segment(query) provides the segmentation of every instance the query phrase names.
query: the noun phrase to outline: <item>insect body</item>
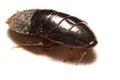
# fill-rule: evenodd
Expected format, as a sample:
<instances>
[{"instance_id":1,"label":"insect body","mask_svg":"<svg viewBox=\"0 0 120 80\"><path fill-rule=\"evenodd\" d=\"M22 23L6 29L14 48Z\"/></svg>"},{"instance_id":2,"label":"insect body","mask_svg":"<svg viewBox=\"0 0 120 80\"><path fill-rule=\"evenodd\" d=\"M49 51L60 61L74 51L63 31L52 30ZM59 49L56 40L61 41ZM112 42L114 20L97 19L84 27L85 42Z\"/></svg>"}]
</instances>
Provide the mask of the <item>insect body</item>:
<instances>
[{"instance_id":1,"label":"insect body","mask_svg":"<svg viewBox=\"0 0 120 80\"><path fill-rule=\"evenodd\" d=\"M61 12L58 12L54 10L50 10L42 9L44 10L36 9L32 9L30 10L26 10L19 12L18 12L8 19L7 22L11 29L17 32L22 34L33 35L38 35L43 37L50 41L55 43L64 45L70 48L78 48L83 50L86 51L91 48L95 46L97 43L97 41L93 33L88 27L87 23L84 21L75 17L69 15Z\"/></svg>"}]
</instances>

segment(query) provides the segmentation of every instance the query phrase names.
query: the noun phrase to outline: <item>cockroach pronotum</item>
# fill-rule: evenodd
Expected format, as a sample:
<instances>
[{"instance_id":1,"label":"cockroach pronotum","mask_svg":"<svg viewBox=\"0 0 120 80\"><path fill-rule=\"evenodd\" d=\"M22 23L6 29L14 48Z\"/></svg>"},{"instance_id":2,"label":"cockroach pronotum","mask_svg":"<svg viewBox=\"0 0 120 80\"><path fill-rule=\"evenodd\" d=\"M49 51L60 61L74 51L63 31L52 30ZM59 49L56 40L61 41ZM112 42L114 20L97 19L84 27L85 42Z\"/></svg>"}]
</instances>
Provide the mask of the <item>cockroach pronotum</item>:
<instances>
[{"instance_id":1,"label":"cockroach pronotum","mask_svg":"<svg viewBox=\"0 0 120 80\"><path fill-rule=\"evenodd\" d=\"M96 38L94 34L90 29L88 26L88 24L84 21L75 17L69 15L64 13L55 11L56 10L39 9L31 9L29 10L19 11L12 16L7 20L7 22L11 29L19 33L29 35L35 36L33 35L39 35L39 36L44 38L50 42L55 43L51 45L50 48L55 46L53 45L56 44L60 44L66 46L71 49L77 48L81 50L82 50L83 54L80 58L79 62L81 62L81 61L86 54L88 50L95 46L97 43L97 42ZM34 42L30 44L24 44L21 46L36 46L45 47L44 44L45 42L34 43ZM70 54L72 54L72 51L70 51ZM69 59L73 57L71 55Z\"/></svg>"}]
</instances>

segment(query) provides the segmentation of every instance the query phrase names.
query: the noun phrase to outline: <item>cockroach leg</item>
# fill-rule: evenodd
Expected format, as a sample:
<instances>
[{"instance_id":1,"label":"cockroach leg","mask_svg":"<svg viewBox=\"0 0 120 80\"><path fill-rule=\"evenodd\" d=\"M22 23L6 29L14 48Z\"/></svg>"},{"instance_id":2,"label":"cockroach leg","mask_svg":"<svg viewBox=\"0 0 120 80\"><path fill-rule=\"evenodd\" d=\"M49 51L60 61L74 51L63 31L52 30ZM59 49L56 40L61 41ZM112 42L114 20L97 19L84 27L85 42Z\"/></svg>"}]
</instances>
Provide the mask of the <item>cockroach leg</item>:
<instances>
[{"instance_id":1,"label":"cockroach leg","mask_svg":"<svg viewBox=\"0 0 120 80\"><path fill-rule=\"evenodd\" d=\"M44 50L52 50L58 46L59 46L59 44L49 41L50 42L45 42L43 47L41 48Z\"/></svg>"},{"instance_id":2,"label":"cockroach leg","mask_svg":"<svg viewBox=\"0 0 120 80\"><path fill-rule=\"evenodd\" d=\"M69 52L69 57L64 59L63 61L65 62L70 60L71 62L73 59L73 48L69 48L70 54Z\"/></svg>"},{"instance_id":3,"label":"cockroach leg","mask_svg":"<svg viewBox=\"0 0 120 80\"><path fill-rule=\"evenodd\" d=\"M19 45L16 46L11 49L17 48L26 47L38 47L36 46L41 47L45 46L44 45L43 42L39 42L35 43L27 43Z\"/></svg>"},{"instance_id":4,"label":"cockroach leg","mask_svg":"<svg viewBox=\"0 0 120 80\"><path fill-rule=\"evenodd\" d=\"M76 64L77 65L82 62L83 59L87 53L87 51L83 51L83 53L79 60Z\"/></svg>"},{"instance_id":5,"label":"cockroach leg","mask_svg":"<svg viewBox=\"0 0 120 80\"><path fill-rule=\"evenodd\" d=\"M46 40L39 42L31 42L33 43L28 42L24 44L19 45L12 48L12 49L16 48L27 47L40 47L45 50L51 50L58 46L59 44Z\"/></svg>"}]
</instances>

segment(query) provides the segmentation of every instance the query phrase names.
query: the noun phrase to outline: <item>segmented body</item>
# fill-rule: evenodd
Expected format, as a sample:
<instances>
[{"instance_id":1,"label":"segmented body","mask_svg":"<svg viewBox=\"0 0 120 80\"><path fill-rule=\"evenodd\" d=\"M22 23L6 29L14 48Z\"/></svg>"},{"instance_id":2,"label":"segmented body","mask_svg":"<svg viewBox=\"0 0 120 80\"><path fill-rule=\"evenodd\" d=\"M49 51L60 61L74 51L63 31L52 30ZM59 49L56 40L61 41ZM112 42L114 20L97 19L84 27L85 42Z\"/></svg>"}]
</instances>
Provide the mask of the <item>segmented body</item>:
<instances>
[{"instance_id":1,"label":"segmented body","mask_svg":"<svg viewBox=\"0 0 120 80\"><path fill-rule=\"evenodd\" d=\"M26 34L29 35L39 35L47 39L56 43L62 44L69 47L74 48L90 48L96 45L97 43L97 41L93 33L88 27L87 23L84 21L75 17L69 15L61 12L58 12L54 10L43 10L35 9L33 10L26 10L22 12L21 13L19 16L23 16L27 18L27 20L23 19L23 18L16 17L17 13L13 16L11 21L13 22L14 21L14 26L15 24L17 25L13 27L11 26L12 29L20 33ZM18 18L17 19L16 22L13 20L14 19ZM19 27L19 28L17 27L18 25Z\"/></svg>"}]
</instances>

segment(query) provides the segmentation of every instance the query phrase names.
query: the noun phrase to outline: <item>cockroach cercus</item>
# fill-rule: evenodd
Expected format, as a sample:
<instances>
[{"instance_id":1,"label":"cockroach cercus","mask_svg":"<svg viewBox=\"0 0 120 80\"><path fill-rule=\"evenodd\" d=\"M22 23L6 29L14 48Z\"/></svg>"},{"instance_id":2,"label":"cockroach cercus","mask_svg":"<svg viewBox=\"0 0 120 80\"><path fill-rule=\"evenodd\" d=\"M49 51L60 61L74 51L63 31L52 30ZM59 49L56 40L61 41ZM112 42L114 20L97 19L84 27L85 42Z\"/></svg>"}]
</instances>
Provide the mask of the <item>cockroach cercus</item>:
<instances>
[{"instance_id":1,"label":"cockroach cercus","mask_svg":"<svg viewBox=\"0 0 120 80\"><path fill-rule=\"evenodd\" d=\"M53 44L48 48L55 47L55 44L67 46L69 49L70 47L70 54L72 54L71 48L72 49L77 48L81 50L82 50L83 54L80 58L79 62L81 62L81 61L89 49L93 48L97 43L97 42L96 38L94 34L88 26L88 24L84 21L73 16L71 16L65 13L54 11L56 10L40 9L31 9L29 10L19 11L12 16L7 20L7 24L9 25L11 29L19 33L29 35L33 35L31 36L37 35L44 38ZM34 43L35 42L28 44L24 44L21 46L37 46L44 47L45 42L43 41L44 42ZM71 55L68 59L72 58L72 56Z\"/></svg>"}]
</instances>

